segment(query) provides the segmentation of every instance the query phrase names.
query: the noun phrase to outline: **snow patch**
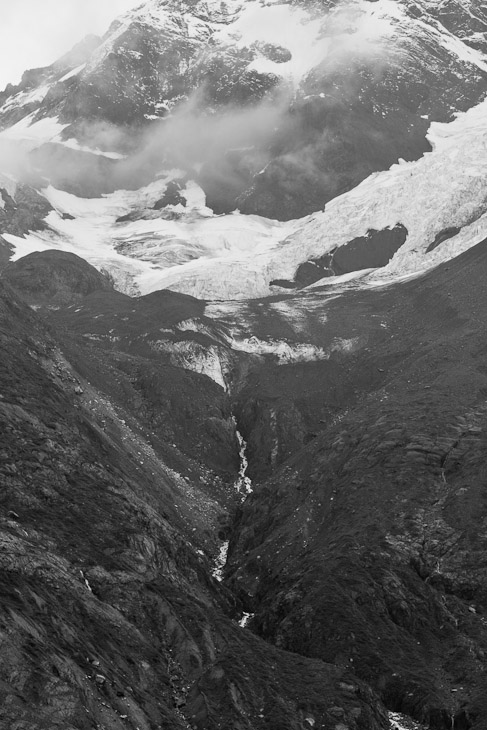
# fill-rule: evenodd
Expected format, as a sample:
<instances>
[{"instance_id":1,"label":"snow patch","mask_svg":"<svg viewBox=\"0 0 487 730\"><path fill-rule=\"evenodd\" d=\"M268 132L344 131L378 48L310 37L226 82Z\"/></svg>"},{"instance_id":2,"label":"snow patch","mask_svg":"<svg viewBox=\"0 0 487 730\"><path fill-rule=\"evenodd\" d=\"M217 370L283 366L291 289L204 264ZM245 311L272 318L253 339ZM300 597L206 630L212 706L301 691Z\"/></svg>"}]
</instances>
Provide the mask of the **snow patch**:
<instances>
[{"instance_id":1,"label":"snow patch","mask_svg":"<svg viewBox=\"0 0 487 730\"><path fill-rule=\"evenodd\" d=\"M12 126L0 132L0 138L23 142L25 148L32 149L45 143L54 141L68 125L60 123L58 117L52 117L46 118L33 122L35 111L22 119Z\"/></svg>"},{"instance_id":2,"label":"snow patch","mask_svg":"<svg viewBox=\"0 0 487 730\"><path fill-rule=\"evenodd\" d=\"M330 347L326 348L306 343L291 343L284 340L262 340L255 336L251 336L242 340L233 338L229 341L232 349L258 355L276 357L279 366L292 363L315 362L329 359L333 352L342 352L349 353L354 351L359 345L359 338L346 339L336 338Z\"/></svg>"},{"instance_id":3,"label":"snow patch","mask_svg":"<svg viewBox=\"0 0 487 730\"><path fill-rule=\"evenodd\" d=\"M57 137L51 141L77 151L85 152L115 160L125 159L126 155L115 152L101 150L97 148L94 149L80 144L76 139L70 138L64 141L61 137Z\"/></svg>"},{"instance_id":4,"label":"snow patch","mask_svg":"<svg viewBox=\"0 0 487 730\"><path fill-rule=\"evenodd\" d=\"M265 3L256 0L245 3L237 19L226 28L215 34L214 39L217 43L244 48L259 44L270 44L284 48L290 52L291 58L284 63L277 63L265 58L256 58L247 68L263 73L272 73L289 78L295 86L314 68L350 47L365 53L378 54L377 44L394 34L396 21L404 19L404 11L391 0L381 0L373 4L360 0L348 4L344 10L342 4L329 12L324 12L317 16L305 9L289 4L274 2Z\"/></svg>"},{"instance_id":5,"label":"snow patch","mask_svg":"<svg viewBox=\"0 0 487 730\"><path fill-rule=\"evenodd\" d=\"M65 82L66 81L78 75L83 71L86 66L86 63L84 63L65 74L60 80L59 78L59 83Z\"/></svg>"},{"instance_id":6,"label":"snow patch","mask_svg":"<svg viewBox=\"0 0 487 730\"><path fill-rule=\"evenodd\" d=\"M329 359L330 353L326 349L304 343L295 344L280 340L275 341L271 340L262 340L254 336L241 340L233 339L230 344L234 350L265 356L273 356L277 358L278 364L285 364L301 362L309 362Z\"/></svg>"}]
</instances>

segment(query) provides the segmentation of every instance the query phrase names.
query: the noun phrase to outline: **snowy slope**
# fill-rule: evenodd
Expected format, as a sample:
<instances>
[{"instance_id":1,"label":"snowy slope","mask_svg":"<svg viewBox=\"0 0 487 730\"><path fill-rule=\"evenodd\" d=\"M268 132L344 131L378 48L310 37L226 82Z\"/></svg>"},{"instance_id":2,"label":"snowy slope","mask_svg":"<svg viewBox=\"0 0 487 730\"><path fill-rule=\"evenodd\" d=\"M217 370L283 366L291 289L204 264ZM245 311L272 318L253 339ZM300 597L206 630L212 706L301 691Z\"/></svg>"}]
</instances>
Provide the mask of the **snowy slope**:
<instances>
[{"instance_id":1,"label":"snowy slope","mask_svg":"<svg viewBox=\"0 0 487 730\"><path fill-rule=\"evenodd\" d=\"M144 294L165 287L213 300L256 298L280 291L271 281L292 282L300 264L319 258L373 230L380 231L401 224L407 231L407 239L386 267L359 276L361 286L416 274L472 246L486 235L485 150L487 123L487 102L482 102L449 123L434 122L470 105L471 97L461 96L468 87L481 97L487 62L481 50L466 42L468 34L481 21L472 1L460 3L461 35L428 0L415 3L359 0L319 10L312 4L233 0L225 5L201 0L190 6L178 0L150 0L120 17L85 59L75 55L69 63L43 70L0 99L0 120L11 120L0 134L0 139L28 152L45 144L61 145L75 152L89 152L111 165L126 164L122 154L78 140L80 110L106 97L108 106L98 108L108 121L124 107L128 115L163 116L186 95L211 73L214 117L223 92L253 88L248 79L278 78L291 93L295 126L292 147L249 175L247 192L239 198L244 212L263 209L266 215L212 215L213 200L195 171L153 168L157 178L139 190L118 190L99 198L84 199L55 188L46 179L44 193L54 210L46 219L47 228L22 238L5 233L17 256L52 247L78 253L96 266L111 272L119 290ZM367 176L367 171L388 167L397 156L396 139L383 138L393 145L384 158L363 161L359 154L381 141L384 128L402 141L403 131L417 127L409 160L428 147L423 134L432 119L428 139L434 149L418 159ZM250 145L248 150L220 149L221 157L212 161L225 189L235 170L220 167L230 151L244 170L252 168L249 160L263 153ZM323 192L311 203L314 210L325 207L319 200L328 200L325 211L283 223L272 219L277 199L280 212L308 210L311 194L323 184ZM184 203L153 210L175 175L185 180ZM349 191L335 198L326 181ZM447 230L449 237L428 253L427 249ZM363 85L373 69L378 73L373 86ZM168 123L178 127L178 115L168 115ZM336 157L338 167L328 169L326 160ZM342 181L340 170L350 162L352 166ZM352 271L336 284L358 276ZM341 96L336 112L333 93ZM345 152L357 144L348 161ZM347 129L349 108L353 124ZM365 127L367 135L355 140ZM396 92L403 80L405 91Z\"/></svg>"},{"instance_id":2,"label":"snowy slope","mask_svg":"<svg viewBox=\"0 0 487 730\"><path fill-rule=\"evenodd\" d=\"M380 230L401 223L408 230L407 240L388 265L360 278L360 285L365 286L420 272L464 251L487 236L487 191L484 182L487 171L487 100L448 124L433 124L428 135L435 149L416 162L397 164L388 171L374 174L353 190L330 202L325 211L303 220L280 223L255 216L214 216L204 206L204 198L195 185L186 192L189 203L176 220L154 219L116 223L116 219L131 210L151 206L164 191L167 180L163 179L141 191L123 191L90 202L49 188L45 195L56 210L47 218L51 231L30 234L23 240L7 234L6 239L15 246L17 257L35 250L56 247L77 253L98 267L111 270L121 290L148 292L167 287L207 299L240 299L265 296L277 290L269 284L276 279L292 279L299 264L332 250L373 229ZM427 253L427 249L440 232L457 227L459 232ZM75 220L62 220L63 212L73 216Z\"/></svg>"},{"instance_id":3,"label":"snowy slope","mask_svg":"<svg viewBox=\"0 0 487 730\"><path fill-rule=\"evenodd\" d=\"M429 136L435 149L416 162L397 164L388 171L373 175L356 188L330 202L325 212L316 214L306 221L288 238L244 259L232 261L213 261L211 266L187 266L181 269L179 281L171 283L171 288L196 294L204 298L240 298L266 296L277 289L269 284L276 279L292 279L299 264L347 243L356 237L363 236L371 229L380 230L401 223L408 229L408 239L387 266L361 279L361 285L391 280L395 277L418 273L449 259L474 245L487 236L487 191L484 182L487 171L487 102L484 102L449 124L432 124ZM430 253L425 252L437 235L448 228L461 228L460 232L442 243Z\"/></svg>"},{"instance_id":4,"label":"snowy slope","mask_svg":"<svg viewBox=\"0 0 487 730\"><path fill-rule=\"evenodd\" d=\"M24 238L6 234L4 238L15 246L14 260L31 252L56 248L80 255L96 267L111 273L119 290L129 293L148 293L165 287L171 281L178 280L186 267L211 265L223 259L230 262L267 249L283 238L295 227L294 223L284 224L255 216L232 215L226 216L213 216L211 211L204 206L204 195L196 185L189 183L184 194L187 201L186 207L172 206L176 219L158 217L154 219L116 222L131 211L151 208L162 195L173 172L167 176L139 191L122 191L97 199L83 199L50 187L43 192L54 209L46 219L49 229L31 233Z\"/></svg>"}]
</instances>

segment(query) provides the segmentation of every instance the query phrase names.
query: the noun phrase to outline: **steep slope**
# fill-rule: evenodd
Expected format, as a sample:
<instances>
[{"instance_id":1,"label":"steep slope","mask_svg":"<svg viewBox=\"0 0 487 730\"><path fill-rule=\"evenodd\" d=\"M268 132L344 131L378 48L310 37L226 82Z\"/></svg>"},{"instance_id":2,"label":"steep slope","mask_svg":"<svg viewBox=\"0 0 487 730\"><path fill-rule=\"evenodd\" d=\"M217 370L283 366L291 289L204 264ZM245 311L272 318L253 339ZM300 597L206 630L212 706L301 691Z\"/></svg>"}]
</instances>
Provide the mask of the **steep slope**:
<instances>
[{"instance_id":1,"label":"steep slope","mask_svg":"<svg viewBox=\"0 0 487 730\"><path fill-rule=\"evenodd\" d=\"M247 441L255 490L241 508L230 545L227 582L254 615L249 625L257 634L283 648L350 667L377 690L389 709L403 712L436 728L485 728L486 628L484 447L486 435L486 379L485 342L487 242L483 243L419 280L366 292L350 292L337 297L302 293L302 311L322 319L315 336L323 348L339 334L354 345L322 364L262 365L235 400L239 426ZM269 312L254 310L254 332L264 325L269 330ZM286 325L286 309L274 310L274 332Z\"/></svg>"},{"instance_id":2,"label":"steep slope","mask_svg":"<svg viewBox=\"0 0 487 730\"><path fill-rule=\"evenodd\" d=\"M31 185L19 184L9 175L4 176L0 172L0 230L2 234L8 234L22 237L31 232L45 231L48 227L45 218L52 210L51 204ZM2 236L5 246L9 245Z\"/></svg>"},{"instance_id":3,"label":"steep slope","mask_svg":"<svg viewBox=\"0 0 487 730\"><path fill-rule=\"evenodd\" d=\"M16 85L8 84L0 94L0 103L2 107L2 127L7 127L17 123L26 116L37 111L45 96L52 86L69 80L70 75L75 69L79 69L87 60L100 43L101 39L94 36L88 36L70 51L51 65L47 67L28 70L24 73L20 83Z\"/></svg>"},{"instance_id":4,"label":"steep slope","mask_svg":"<svg viewBox=\"0 0 487 730\"><path fill-rule=\"evenodd\" d=\"M212 497L198 482L194 463L192 478L184 478L166 465L161 434L150 434L123 393L129 385L106 359L101 372L83 344L54 339L43 321L18 301L10 289L0 282L1 393L0 398L0 484L0 571L1 589L0 716L2 727L82 729L101 727L117 730L124 728L285 728L299 730L310 726L334 730L337 718L329 708L340 707L350 729L371 730L388 727L385 712L371 691L348 671L271 648L228 617L239 613L233 598L211 575L217 516L225 514L214 488ZM83 376L89 364L90 381Z\"/></svg>"},{"instance_id":5,"label":"steep slope","mask_svg":"<svg viewBox=\"0 0 487 730\"><path fill-rule=\"evenodd\" d=\"M486 381L484 331L487 302L482 284L487 264L486 241L419 279L369 290L338 293L330 286L254 302L206 305L188 302L169 292L133 299L111 292L89 295L77 305L49 312L49 320L94 343L83 356L77 339L66 345L93 383L105 383L98 368L109 366L116 380L125 372L144 398L142 409L123 388L122 402L157 439L170 439L180 453L170 464L194 483L199 462L222 476L223 442L215 439L207 450L197 438L216 439L215 432L193 406L202 396L203 381L191 381L178 368L194 370L204 352L214 351L215 363L229 363L224 380L239 428L245 437L254 491L238 509L234 523L222 515L217 531L231 542L224 581L250 618L249 628L277 647L348 669L375 688L389 711L400 712L437 728L482 728L486 710L483 697L487 652L483 473ZM199 490L234 511L223 484L218 488L199 480ZM152 349L157 322L164 325L165 348ZM164 405L164 387L179 396L174 409ZM178 343L183 341L192 359L182 358ZM180 412L188 396L193 405L191 413ZM181 374L170 376L165 362L174 356L172 369ZM152 359L162 379L142 359ZM165 460L171 459L171 449L160 447ZM206 387L211 400L219 389ZM137 357L137 369L126 359Z\"/></svg>"}]
</instances>

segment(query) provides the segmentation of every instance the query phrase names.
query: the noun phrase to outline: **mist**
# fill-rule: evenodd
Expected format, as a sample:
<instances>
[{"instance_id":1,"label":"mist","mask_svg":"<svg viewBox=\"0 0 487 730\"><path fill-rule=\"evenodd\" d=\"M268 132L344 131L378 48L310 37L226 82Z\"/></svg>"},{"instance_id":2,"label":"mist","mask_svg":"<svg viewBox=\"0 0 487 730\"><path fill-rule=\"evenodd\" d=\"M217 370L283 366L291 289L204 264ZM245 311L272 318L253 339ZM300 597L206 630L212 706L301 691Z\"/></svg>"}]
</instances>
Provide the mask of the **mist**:
<instances>
[{"instance_id":1,"label":"mist","mask_svg":"<svg viewBox=\"0 0 487 730\"><path fill-rule=\"evenodd\" d=\"M379 81L387 59L381 39L391 31L384 20L358 11L356 7L344 2L323 17L321 38L319 42L321 61L302 80L297 90L288 79L276 79L276 85L261 98L242 104L215 104L209 99L204 83L162 119L149 121L143 126L128 129L103 121L76 122L76 137L83 148L124 155L119 160L58 144L50 143L28 153L20 146L0 145L0 168L27 182L43 177L55 186L84 197L94 197L121 188L136 189L151 182L157 175L171 169L180 169L182 174L199 182L207 196L208 204L217 214L235 210L239 197L279 158L272 168L277 195L295 187L297 178L319 193L307 193L319 207L320 191L330 183L336 171L327 172L327 153L332 149L351 103L357 95L359 80L354 67L366 63L372 78ZM64 135L67 140L72 132L68 129ZM336 88L336 77L341 85ZM135 5L125 0L125 5Z\"/></svg>"},{"instance_id":2,"label":"mist","mask_svg":"<svg viewBox=\"0 0 487 730\"><path fill-rule=\"evenodd\" d=\"M57 143L47 143L30 150L18 142L0 139L0 170L7 172L23 182L39 181L41 177L55 186L83 197L92 197L111 192L119 188L136 189L151 182L157 175L171 169L177 169L196 180L204 179L206 188L214 189L216 196L224 195L233 206L236 196L270 160L272 143L285 123L290 100L288 87L284 85L271 98L262 100L249 107L227 106L223 109L206 111L202 106L203 91L199 89L162 120L149 122L145 128L134 130L99 121L85 122L75 128L80 150ZM123 159L113 159L102 154L91 154L88 149L122 154Z\"/></svg>"}]
</instances>

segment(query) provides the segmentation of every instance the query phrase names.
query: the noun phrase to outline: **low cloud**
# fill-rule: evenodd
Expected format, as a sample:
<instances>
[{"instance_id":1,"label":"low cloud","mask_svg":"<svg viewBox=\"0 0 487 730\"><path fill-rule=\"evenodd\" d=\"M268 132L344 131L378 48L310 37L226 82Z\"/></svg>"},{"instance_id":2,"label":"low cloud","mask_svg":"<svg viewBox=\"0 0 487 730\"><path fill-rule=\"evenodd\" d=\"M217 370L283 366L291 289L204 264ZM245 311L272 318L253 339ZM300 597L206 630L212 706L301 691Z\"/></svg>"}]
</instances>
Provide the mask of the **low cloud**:
<instances>
[{"instance_id":1,"label":"low cloud","mask_svg":"<svg viewBox=\"0 0 487 730\"><path fill-rule=\"evenodd\" d=\"M136 188L147 183L165 169L178 168L203 182L206 191L219 212L224 212L262 169L276 156L281 156L283 174L299 174L318 178L325 175L322 162L314 157L313 143L294 150L292 140L303 134L293 108L291 87L284 80L261 100L245 106L231 105L209 109L206 100L204 87L200 88L161 121L153 121L136 139L124 129L105 122L85 122L77 125L76 134L82 145L90 148L128 153L126 159L116 161L99 156L87 155L68 148L37 152L29 157L24 151L0 145L0 169L10 169L14 175L33 180L32 161L57 185L81 195L96 195L122 187ZM305 85L312 91L327 87L326 80L332 82L339 69L340 85L338 89L329 88L343 98L354 98L357 90L357 79L353 72L354 64L366 63L374 75L380 76L384 65L384 46L378 41L393 30L389 21L374 13L374 2L366 13L353 3L343 3L323 18L323 63L316 68ZM326 116L319 113L318 123L324 127L313 131L315 141L320 136L320 152L328 147ZM132 6L136 3L121 0L118 5ZM70 2L72 9L81 6L81 2ZM85 16L89 10L83 0ZM332 94L328 108L333 108Z\"/></svg>"}]
</instances>

